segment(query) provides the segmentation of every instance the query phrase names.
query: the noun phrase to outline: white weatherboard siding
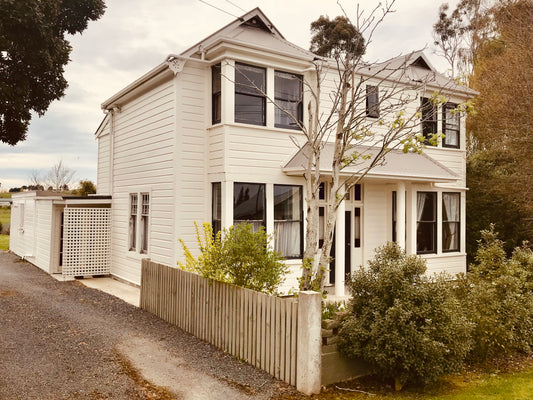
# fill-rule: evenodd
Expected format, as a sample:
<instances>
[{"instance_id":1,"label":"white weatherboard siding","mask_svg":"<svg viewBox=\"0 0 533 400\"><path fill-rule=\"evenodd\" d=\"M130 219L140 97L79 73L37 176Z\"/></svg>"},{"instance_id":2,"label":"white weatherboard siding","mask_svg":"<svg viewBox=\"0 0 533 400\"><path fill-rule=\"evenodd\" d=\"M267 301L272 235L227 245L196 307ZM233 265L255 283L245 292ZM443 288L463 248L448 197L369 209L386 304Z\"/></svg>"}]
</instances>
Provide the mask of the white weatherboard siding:
<instances>
[{"instance_id":1,"label":"white weatherboard siding","mask_svg":"<svg viewBox=\"0 0 533 400\"><path fill-rule=\"evenodd\" d=\"M138 284L140 283L140 258L149 257L154 261L169 264L172 260L173 247L172 232L173 228L172 209L174 201L173 180L173 155L175 143L175 100L172 80L168 80L120 106L120 111L115 114L114 130L112 232L112 253L111 273L123 279ZM149 245L148 254L140 254L128 251L129 193L150 193Z\"/></svg>"},{"instance_id":2,"label":"white weatherboard siding","mask_svg":"<svg viewBox=\"0 0 533 400\"><path fill-rule=\"evenodd\" d=\"M176 77L177 117L176 128L177 132L176 173L174 180L175 190L173 194L176 198L175 211L175 235L171 238L175 251L171 252L172 258L167 265L176 265L177 258L181 259L182 249L177 240L182 239L191 250L195 251L198 248L194 225L195 221L201 228L202 223L210 221L210 191L207 176L209 144L208 133L205 128L208 116L207 110L209 105L208 83L210 79L210 68L190 62L186 64L182 72Z\"/></svg>"},{"instance_id":3,"label":"white weatherboard siding","mask_svg":"<svg viewBox=\"0 0 533 400\"><path fill-rule=\"evenodd\" d=\"M388 186L384 185L367 183L363 185L363 218L362 222L363 226L362 234L363 260L364 264L375 256L375 250L386 243L388 239L387 230L390 225L389 222L392 216L391 210L388 206L388 201L390 190Z\"/></svg>"},{"instance_id":4,"label":"white weatherboard siding","mask_svg":"<svg viewBox=\"0 0 533 400\"><path fill-rule=\"evenodd\" d=\"M98 138L97 183L97 194L111 194L110 169L110 159L111 145L109 131L109 124L104 133Z\"/></svg>"},{"instance_id":5,"label":"white weatherboard siding","mask_svg":"<svg viewBox=\"0 0 533 400\"><path fill-rule=\"evenodd\" d=\"M50 263L51 261L51 248L52 226L52 202L48 200L36 200L35 202L36 218L35 229L34 258L30 261L34 264L47 272L52 272Z\"/></svg>"}]
</instances>

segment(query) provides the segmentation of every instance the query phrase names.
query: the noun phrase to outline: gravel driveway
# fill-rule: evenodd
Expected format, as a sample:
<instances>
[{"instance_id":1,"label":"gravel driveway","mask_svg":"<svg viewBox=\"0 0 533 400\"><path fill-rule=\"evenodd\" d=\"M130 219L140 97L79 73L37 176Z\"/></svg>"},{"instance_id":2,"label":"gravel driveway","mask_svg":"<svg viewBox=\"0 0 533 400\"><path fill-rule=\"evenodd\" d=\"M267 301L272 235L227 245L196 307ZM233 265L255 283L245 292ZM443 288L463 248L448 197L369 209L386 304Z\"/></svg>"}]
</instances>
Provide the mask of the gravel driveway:
<instances>
[{"instance_id":1,"label":"gravel driveway","mask_svg":"<svg viewBox=\"0 0 533 400\"><path fill-rule=\"evenodd\" d=\"M261 371L239 361L156 317L103 292L86 287L78 282L59 282L36 267L7 252L0 251L0 399L225 399L266 399L303 398L290 387Z\"/></svg>"}]
</instances>

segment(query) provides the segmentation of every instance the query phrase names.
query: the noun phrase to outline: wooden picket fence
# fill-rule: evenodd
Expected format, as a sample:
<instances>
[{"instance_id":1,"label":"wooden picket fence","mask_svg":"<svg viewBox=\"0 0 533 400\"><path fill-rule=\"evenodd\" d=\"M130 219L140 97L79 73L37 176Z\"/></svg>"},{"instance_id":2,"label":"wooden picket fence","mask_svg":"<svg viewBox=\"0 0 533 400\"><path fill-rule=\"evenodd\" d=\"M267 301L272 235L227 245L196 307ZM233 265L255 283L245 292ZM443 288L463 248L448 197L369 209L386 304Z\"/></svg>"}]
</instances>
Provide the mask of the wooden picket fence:
<instances>
[{"instance_id":1,"label":"wooden picket fence","mask_svg":"<svg viewBox=\"0 0 533 400\"><path fill-rule=\"evenodd\" d=\"M196 274L152 262L147 259L142 261L142 271L140 304L141 308L150 312L190 333L292 385L296 385L297 375L298 332L298 300L294 298L279 298L232 285L204 278Z\"/></svg>"}]
</instances>

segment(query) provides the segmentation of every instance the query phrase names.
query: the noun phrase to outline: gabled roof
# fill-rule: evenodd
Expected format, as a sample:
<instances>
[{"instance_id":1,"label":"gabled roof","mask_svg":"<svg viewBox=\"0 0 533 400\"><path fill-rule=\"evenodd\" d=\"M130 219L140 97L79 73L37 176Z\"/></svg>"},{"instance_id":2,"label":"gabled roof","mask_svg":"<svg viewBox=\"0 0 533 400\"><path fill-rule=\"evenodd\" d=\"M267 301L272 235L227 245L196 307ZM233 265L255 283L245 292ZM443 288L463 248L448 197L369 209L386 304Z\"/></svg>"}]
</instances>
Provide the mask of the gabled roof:
<instances>
[{"instance_id":1,"label":"gabled roof","mask_svg":"<svg viewBox=\"0 0 533 400\"><path fill-rule=\"evenodd\" d=\"M443 90L468 97L473 97L479 93L464 85L459 84L454 80L438 72L432 65L427 57L422 50L417 50L405 55L401 55L380 63L369 64L359 70L360 73L367 75L374 76L406 83L425 83L427 86L436 90Z\"/></svg>"},{"instance_id":2,"label":"gabled roof","mask_svg":"<svg viewBox=\"0 0 533 400\"><path fill-rule=\"evenodd\" d=\"M222 42L234 44L258 49L262 51L270 51L277 54L281 54L308 61L312 61L315 57L313 53L294 44L286 40L280 32L259 8L256 8L243 15L193 46L181 53L181 56L190 57L200 57L202 52L206 52Z\"/></svg>"},{"instance_id":3,"label":"gabled roof","mask_svg":"<svg viewBox=\"0 0 533 400\"><path fill-rule=\"evenodd\" d=\"M443 165L424 153L420 154L412 152L403 153L403 151L394 149L389 151L385 156L382 163L372 168L366 176L369 178L375 178L397 180L406 180L430 182L454 182L460 179L458 175ZM287 175L302 175L306 168L309 152L309 146L305 145L281 168ZM323 174L330 175L334 151L334 143L326 143L321 152L321 160L320 169ZM358 175L370 165L371 160L361 160L355 165L346 167L342 170L341 174L345 176L354 175ZM361 154L369 155L373 157L379 149L365 146L357 146L354 150Z\"/></svg>"}]
</instances>

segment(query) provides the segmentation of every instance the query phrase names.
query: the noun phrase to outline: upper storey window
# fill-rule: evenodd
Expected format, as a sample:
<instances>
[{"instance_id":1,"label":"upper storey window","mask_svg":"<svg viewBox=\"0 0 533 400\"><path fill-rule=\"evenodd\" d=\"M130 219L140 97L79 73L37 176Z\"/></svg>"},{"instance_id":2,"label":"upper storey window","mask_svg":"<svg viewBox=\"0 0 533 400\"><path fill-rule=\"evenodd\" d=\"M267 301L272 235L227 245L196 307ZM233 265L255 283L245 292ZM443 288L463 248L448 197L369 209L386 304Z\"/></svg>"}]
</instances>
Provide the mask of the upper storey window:
<instances>
[{"instance_id":1,"label":"upper storey window","mask_svg":"<svg viewBox=\"0 0 533 400\"><path fill-rule=\"evenodd\" d=\"M221 63L216 65L212 66L212 124L221 123Z\"/></svg>"},{"instance_id":2,"label":"upper storey window","mask_svg":"<svg viewBox=\"0 0 533 400\"><path fill-rule=\"evenodd\" d=\"M366 116L373 118L379 118L380 113L379 112L379 90L378 86L366 85Z\"/></svg>"},{"instance_id":3,"label":"upper storey window","mask_svg":"<svg viewBox=\"0 0 533 400\"><path fill-rule=\"evenodd\" d=\"M444 137L443 142L443 147L460 148L460 117L459 112L455 111L457 106L456 104L450 103L446 103L443 107L442 117L443 130Z\"/></svg>"},{"instance_id":4,"label":"upper storey window","mask_svg":"<svg viewBox=\"0 0 533 400\"><path fill-rule=\"evenodd\" d=\"M430 144L430 140L434 134L437 134L437 107L429 98L425 98L421 98L422 129L422 133L425 138L425 144Z\"/></svg>"},{"instance_id":5,"label":"upper storey window","mask_svg":"<svg viewBox=\"0 0 533 400\"><path fill-rule=\"evenodd\" d=\"M303 76L285 72L275 71L275 99L276 103L275 112L275 127L294 129L300 129L299 124L301 125L303 120L303 100L302 96L303 80Z\"/></svg>"},{"instance_id":6,"label":"upper storey window","mask_svg":"<svg viewBox=\"0 0 533 400\"><path fill-rule=\"evenodd\" d=\"M266 93L266 69L239 63L235 63L235 122L257 125L266 125L266 97L264 93Z\"/></svg>"}]
</instances>

